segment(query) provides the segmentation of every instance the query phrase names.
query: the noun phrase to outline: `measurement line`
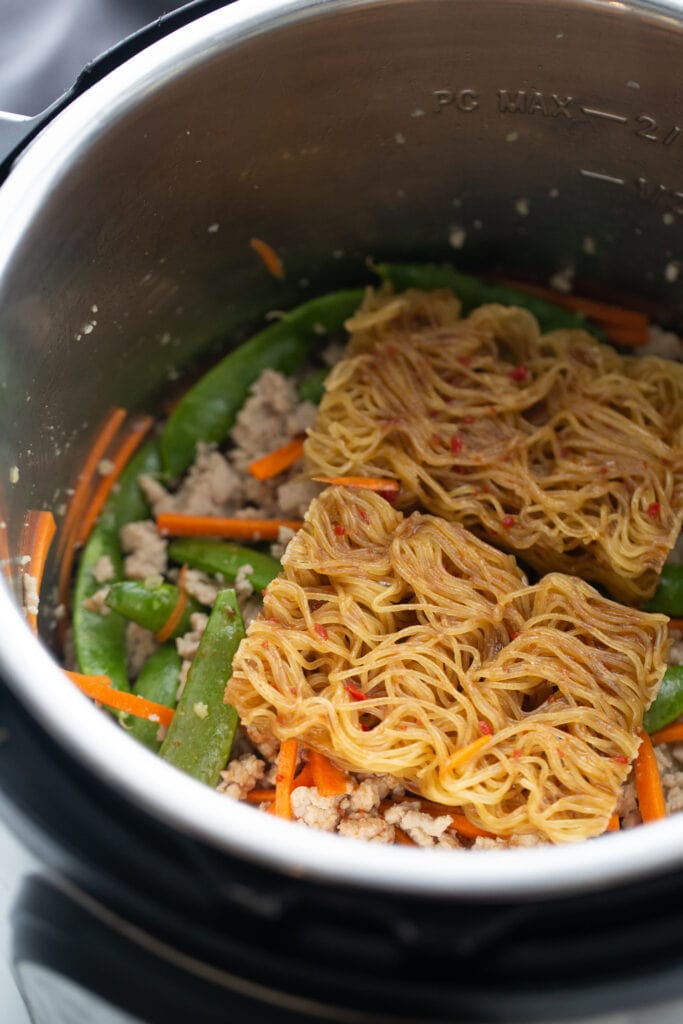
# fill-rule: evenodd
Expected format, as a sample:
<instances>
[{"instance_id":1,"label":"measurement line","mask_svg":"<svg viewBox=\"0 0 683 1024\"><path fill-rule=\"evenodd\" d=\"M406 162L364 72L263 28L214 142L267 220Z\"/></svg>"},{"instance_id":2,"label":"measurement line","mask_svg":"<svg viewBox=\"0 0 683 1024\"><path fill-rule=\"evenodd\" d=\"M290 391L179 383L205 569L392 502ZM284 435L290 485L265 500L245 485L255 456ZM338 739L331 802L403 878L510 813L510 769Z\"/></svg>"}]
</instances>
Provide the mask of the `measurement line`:
<instances>
[{"instance_id":1,"label":"measurement line","mask_svg":"<svg viewBox=\"0 0 683 1024\"><path fill-rule=\"evenodd\" d=\"M627 122L627 118L624 116L614 114L610 112L584 106L579 109L586 115L600 118L623 124Z\"/></svg>"},{"instance_id":2,"label":"measurement line","mask_svg":"<svg viewBox=\"0 0 683 1024\"><path fill-rule=\"evenodd\" d=\"M599 180L618 185L624 185L624 179L596 172L590 171L586 169L580 169L580 174L588 178Z\"/></svg>"}]
</instances>

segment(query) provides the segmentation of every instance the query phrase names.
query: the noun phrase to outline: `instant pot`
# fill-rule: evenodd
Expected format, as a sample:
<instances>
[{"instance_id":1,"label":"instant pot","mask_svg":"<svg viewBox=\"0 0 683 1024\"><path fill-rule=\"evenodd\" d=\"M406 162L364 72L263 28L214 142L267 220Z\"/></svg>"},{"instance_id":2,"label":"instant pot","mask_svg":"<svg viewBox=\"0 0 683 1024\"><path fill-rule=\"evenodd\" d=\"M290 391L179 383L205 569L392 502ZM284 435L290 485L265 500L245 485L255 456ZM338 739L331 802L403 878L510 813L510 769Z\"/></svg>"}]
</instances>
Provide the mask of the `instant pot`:
<instances>
[{"instance_id":1,"label":"instant pot","mask_svg":"<svg viewBox=\"0 0 683 1024\"><path fill-rule=\"evenodd\" d=\"M485 274L575 283L582 292L642 305L663 325L683 328L683 79L683 5L672 0L239 0L234 4L195 3L154 24L86 68L71 91L40 117L0 121L5 180L0 190L0 518L5 545L0 603L0 801L2 817L31 853L31 869L17 880L10 924L13 970L35 1024L144 1024L322 1021L554 1022L579 1019L604 1024L683 1018L683 816L574 846L469 853L364 844L299 827L233 802L171 769L131 739L64 679L51 653L51 632L37 642L20 613L20 535L26 509L57 509L67 500L93 435L110 406L153 410L185 369L238 343L271 310L285 308L327 288L369 280L371 258L448 260ZM285 260L285 281L270 278L248 245L253 236L267 240ZM49 564L43 590L48 605L57 567Z\"/></svg>"}]
</instances>

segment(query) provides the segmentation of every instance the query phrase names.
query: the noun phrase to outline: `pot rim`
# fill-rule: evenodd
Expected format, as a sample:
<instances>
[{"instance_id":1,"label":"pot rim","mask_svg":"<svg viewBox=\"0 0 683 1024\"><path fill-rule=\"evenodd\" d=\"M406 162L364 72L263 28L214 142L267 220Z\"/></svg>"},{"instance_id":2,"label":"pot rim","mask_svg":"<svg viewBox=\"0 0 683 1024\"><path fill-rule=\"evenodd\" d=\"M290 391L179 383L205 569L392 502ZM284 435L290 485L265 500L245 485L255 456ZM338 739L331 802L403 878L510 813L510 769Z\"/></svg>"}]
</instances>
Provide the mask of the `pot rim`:
<instances>
[{"instance_id":1,"label":"pot rim","mask_svg":"<svg viewBox=\"0 0 683 1024\"><path fill-rule=\"evenodd\" d=\"M681 866L683 859L683 815L596 841L558 846L469 852L415 849L368 843L291 825L225 797L177 771L128 737L109 717L102 714L67 680L49 653L33 636L3 579L0 589L0 667L13 691L46 730L107 784L111 784L147 813L187 835L233 855L262 864L288 876L422 896L485 900L541 898L602 889ZM27 228L56 180L61 179L107 126L133 108L141 92L147 94L211 56L265 31L278 30L301 18L328 16L350 7L390 4L396 0L238 0L165 37L117 68L66 107L28 146L0 190L0 279ZM631 10L680 25L681 0L633 0ZM586 8L609 8L611 0L580 0ZM41 697L47 688L53 697L48 705Z\"/></svg>"}]
</instances>

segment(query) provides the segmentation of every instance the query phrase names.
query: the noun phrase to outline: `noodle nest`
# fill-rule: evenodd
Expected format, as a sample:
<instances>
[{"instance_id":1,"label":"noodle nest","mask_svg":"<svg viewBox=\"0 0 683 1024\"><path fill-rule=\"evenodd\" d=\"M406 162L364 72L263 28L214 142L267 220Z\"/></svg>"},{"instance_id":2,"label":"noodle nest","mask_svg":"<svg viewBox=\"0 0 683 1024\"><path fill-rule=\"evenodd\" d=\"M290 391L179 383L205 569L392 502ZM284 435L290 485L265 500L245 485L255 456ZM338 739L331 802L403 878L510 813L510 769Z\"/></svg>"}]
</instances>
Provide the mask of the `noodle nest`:
<instances>
[{"instance_id":1,"label":"noodle nest","mask_svg":"<svg viewBox=\"0 0 683 1024\"><path fill-rule=\"evenodd\" d=\"M580 580L553 573L531 587L511 556L494 549L457 524L418 512L406 517L377 494L333 486L312 503L303 528L290 543L283 561L284 571L266 590L263 614L252 623L236 657L225 697L237 708L244 725L281 739L295 738L327 754L347 770L392 774L425 798L462 809L473 823L502 837L528 833L556 843L584 839L604 831L639 744L637 733L664 671L667 642L666 618L617 605Z\"/></svg>"},{"instance_id":2,"label":"noodle nest","mask_svg":"<svg viewBox=\"0 0 683 1024\"><path fill-rule=\"evenodd\" d=\"M559 571L603 583L613 595L634 605L652 594L664 561L679 535L683 519L683 365L653 357L623 357L580 330L558 330L541 336L535 318L522 308L484 305L462 320L458 301L450 292L409 292L399 295L369 291L364 307L346 324L352 334L347 353L330 374L317 420L305 448L311 474L332 477L344 475L389 476L400 480L399 508L422 508L459 523L521 557L540 572Z\"/></svg>"}]
</instances>

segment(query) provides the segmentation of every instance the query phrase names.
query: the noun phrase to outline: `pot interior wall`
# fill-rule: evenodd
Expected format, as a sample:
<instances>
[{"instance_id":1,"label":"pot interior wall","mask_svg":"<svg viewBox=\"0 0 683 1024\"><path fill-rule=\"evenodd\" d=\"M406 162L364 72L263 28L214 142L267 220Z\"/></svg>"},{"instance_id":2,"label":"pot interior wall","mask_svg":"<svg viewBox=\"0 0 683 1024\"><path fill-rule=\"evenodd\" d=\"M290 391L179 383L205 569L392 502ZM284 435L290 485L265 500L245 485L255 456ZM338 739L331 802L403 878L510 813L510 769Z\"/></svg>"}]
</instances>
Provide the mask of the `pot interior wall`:
<instances>
[{"instance_id":1,"label":"pot interior wall","mask_svg":"<svg viewBox=\"0 0 683 1024\"><path fill-rule=\"evenodd\" d=\"M270 309L284 308L332 284L370 279L366 257L452 259L465 269L545 280L571 267L578 289L643 302L661 322L681 325L683 289L678 278L683 190L683 99L680 78L681 24L654 3L636 9L608 3L430 0L291 4L270 18L266 10L235 29L241 5L232 6L223 31L213 32L173 63L164 60L164 41L147 55L148 71L131 73L128 87L120 71L115 103L66 140L60 159L44 171L49 187L26 194L24 224L0 274L0 452L3 468L0 496L8 553L16 553L25 508L60 508L76 478L88 440L111 405L150 409L196 358L229 348ZM285 282L270 278L248 244L254 235L270 242L285 259ZM20 177L40 154L41 139L12 172ZM47 132L60 133L60 118Z\"/></svg>"}]
</instances>

